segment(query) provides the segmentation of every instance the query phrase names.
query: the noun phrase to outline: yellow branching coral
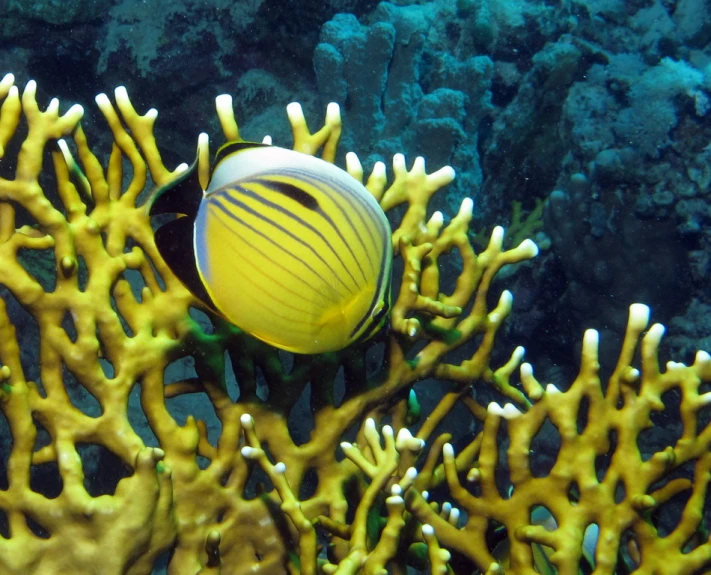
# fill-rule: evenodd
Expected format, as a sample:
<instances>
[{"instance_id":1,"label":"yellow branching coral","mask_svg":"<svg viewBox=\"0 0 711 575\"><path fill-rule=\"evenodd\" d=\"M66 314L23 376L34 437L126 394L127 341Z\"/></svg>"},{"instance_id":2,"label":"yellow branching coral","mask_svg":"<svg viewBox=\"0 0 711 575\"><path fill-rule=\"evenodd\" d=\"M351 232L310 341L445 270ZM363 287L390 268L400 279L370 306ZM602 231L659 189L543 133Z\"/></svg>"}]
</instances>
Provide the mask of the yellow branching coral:
<instances>
[{"instance_id":1,"label":"yellow branching coral","mask_svg":"<svg viewBox=\"0 0 711 575\"><path fill-rule=\"evenodd\" d=\"M513 405L490 404L474 459L463 453L456 457L449 443L443 447L443 469L453 502L471 519L462 527L443 521L412 494L412 506L419 508L418 518L434 526L440 543L474 558L481 566L491 562L480 518L494 519L504 525L510 535L511 556L506 572L530 573L533 543L551 549L550 561L560 574L576 574L583 558L586 530L593 525L597 534L592 543L596 573L615 573L621 564L620 555L626 556L630 572L655 574L695 573L711 564L711 541L703 541L702 517L711 474L711 425L699 430L699 412L711 403L711 392L699 393L701 384L711 378L711 356L699 351L692 366L670 362L662 373L657 360L663 328L657 323L648 330L641 343L641 371L631 366L641 335L648 325L649 309L641 304L631 305L627 331L617 367L604 388L599 378L598 333L590 329L584 336L580 374L565 393L551 384L544 387L535 378L530 364L521 364L521 382L534 405L524 414ZM651 425L650 414L665 409L660 396L673 389L680 391L683 432L676 444L656 453L643 455L640 449L640 434ZM531 470L532 440L547 420L560 433L560 446L555 464L545 476L535 477ZM662 538L650 516L676 494L688 492L689 496L675 528ZM505 419L510 443L506 454L510 471L511 491L505 498L497 490L495 474L501 455L496 441L501 421ZM555 530L531 522L531 513L538 506L547 510L555 521ZM688 462L694 463L693 478L667 479L668 475ZM480 490L479 497L461 485L458 470L467 470L466 481ZM596 468L597 459L610 456L606 471Z\"/></svg>"},{"instance_id":2,"label":"yellow branching coral","mask_svg":"<svg viewBox=\"0 0 711 575\"><path fill-rule=\"evenodd\" d=\"M661 329L652 327L642 341L642 371L631 368L633 352L647 321L634 312L618 367L605 390L599 384L594 335L586 336L581 374L566 393L537 383L519 348L498 370L489 365L496 333L511 309L512 295L504 291L493 310L486 304L492 280L501 267L536 255L531 241L503 250L503 229L496 228L485 250L476 255L467 237L473 204L467 200L447 226L438 212L426 220L429 198L455 177L451 167L428 174L421 158L408 170L403 156L394 157L391 182L382 163L366 178L355 154L347 155L347 171L362 182L386 210L405 203L403 218L393 225L393 249L402 259L402 275L389 330L372 343L333 354L288 357L215 318L209 333L189 313L200 306L172 274L156 250L150 221L137 199L149 184L166 185L181 172L164 166L152 132L157 112L137 113L124 89L95 99L114 139L106 165L93 153L81 125L81 106L60 114L56 100L41 110L31 81L20 95L10 74L0 82L0 151L5 178L0 178L0 282L6 291L0 301L0 405L11 439L0 506L7 521L0 544L0 573L150 573L158 555L169 553L168 573L403 573L409 565L445 574L456 559L487 573L534 574L532 550L543 545L560 573L577 573L587 526L598 525L597 573L614 573L622 544L637 573L691 572L709 564L709 543L695 539L709 479L709 429L699 429L696 417L711 396L700 392L701 382L711 380L711 361L701 353L692 367L672 363L663 374L655 364ZM661 394L679 387L684 433L676 445L643 461L636 442L652 411L662 409ZM341 125L337 106L329 106L323 128L311 134L298 104L287 107L296 150L334 161ZM97 444L121 460L128 471L109 494L91 495L79 446ZM547 477L533 477L530 461L531 442L547 418L561 433L559 457ZM452 382L448 391L414 433L407 428L413 420L412 385L430 376ZM484 428L456 455L440 426L458 403L464 404ZM14 317L7 309L13 299L30 314L38 329L37 367L24 364ZM648 514L675 493L690 491L682 521L668 537L660 537ZM207 398L220 431L216 440L208 435L208 423L192 415L179 422L167 406L172 399L191 396ZM510 494L501 494L493 476L501 463L497 435L504 418L509 435ZM59 488L55 497L33 489L33 469L49 461L57 466ZM305 396L314 418L304 442L295 441L289 415ZM459 253L462 268L451 293L443 293L439 264L453 249ZM470 392L477 381L489 382L510 404L480 406ZM239 136L229 96L217 98L217 113L226 139ZM492 554L488 533L497 528L507 530L511 559ZM197 377L169 379L170 363L192 357ZM609 451L612 430L618 439L606 476L595 476L595 458ZM557 526L550 532L530 520L534 506L546 507ZM663 480L687 460L695 462L695 480ZM74 387L95 398L100 408L95 414L73 401ZM200 180L208 178L207 138L198 145ZM430 501L427 492L447 487L452 502ZM133 420L141 410L153 437L140 434ZM368 354L384 347L384 360L373 370ZM589 404L587 426L577 429L582 402ZM51 156L54 181L41 173L46 154ZM686 572L659 566L662 557L672 558ZM35 263L51 258L50 279ZM229 367L235 373L239 399L226 375ZM520 365L522 389L509 382ZM23 142L14 142L24 121L27 133ZM31 367L38 370L37 382L26 379ZM140 407L129 407L132 395L140 395ZM31 223L18 226L18 209ZM448 353L468 358L454 364Z\"/></svg>"}]
</instances>

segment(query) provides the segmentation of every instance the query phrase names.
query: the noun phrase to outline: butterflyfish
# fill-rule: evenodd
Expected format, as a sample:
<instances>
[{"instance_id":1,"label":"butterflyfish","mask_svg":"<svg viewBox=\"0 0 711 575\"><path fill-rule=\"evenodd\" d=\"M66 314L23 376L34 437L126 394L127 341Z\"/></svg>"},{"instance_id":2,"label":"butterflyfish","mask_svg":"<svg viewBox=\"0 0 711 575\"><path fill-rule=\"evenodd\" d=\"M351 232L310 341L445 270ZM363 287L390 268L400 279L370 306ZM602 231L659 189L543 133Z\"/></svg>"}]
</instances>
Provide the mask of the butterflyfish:
<instances>
[{"instance_id":1,"label":"butterflyfish","mask_svg":"<svg viewBox=\"0 0 711 575\"><path fill-rule=\"evenodd\" d=\"M344 170L319 158L267 144L236 141L223 145L216 154L207 188L199 185L197 161L174 182L155 192L148 203L148 215L171 213L179 216L157 229L155 239L159 252L180 281L204 304L247 333L276 347L296 353L311 354L340 350L357 341L367 340L384 325L389 309L392 254L390 225L380 205L364 186Z\"/></svg>"}]
</instances>

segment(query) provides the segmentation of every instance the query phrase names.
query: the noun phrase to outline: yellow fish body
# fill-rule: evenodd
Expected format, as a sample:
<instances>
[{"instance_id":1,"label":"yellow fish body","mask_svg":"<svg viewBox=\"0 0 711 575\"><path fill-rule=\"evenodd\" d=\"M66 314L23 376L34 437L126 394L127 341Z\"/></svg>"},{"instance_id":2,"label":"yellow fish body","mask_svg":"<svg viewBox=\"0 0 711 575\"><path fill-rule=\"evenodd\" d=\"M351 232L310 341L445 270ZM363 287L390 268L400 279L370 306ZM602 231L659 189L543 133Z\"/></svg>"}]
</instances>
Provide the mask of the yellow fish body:
<instances>
[{"instance_id":1,"label":"yellow fish body","mask_svg":"<svg viewBox=\"0 0 711 575\"><path fill-rule=\"evenodd\" d=\"M228 143L218 151L207 189L197 195L200 188L194 167L175 183L149 199L149 214L170 213L185 215L158 228L155 241L166 262L193 294L236 326L273 346L293 352L309 354L336 351L373 335L383 324L389 308L392 255L390 226L383 210L363 185L343 170L324 160L275 146L238 141Z\"/></svg>"}]
</instances>

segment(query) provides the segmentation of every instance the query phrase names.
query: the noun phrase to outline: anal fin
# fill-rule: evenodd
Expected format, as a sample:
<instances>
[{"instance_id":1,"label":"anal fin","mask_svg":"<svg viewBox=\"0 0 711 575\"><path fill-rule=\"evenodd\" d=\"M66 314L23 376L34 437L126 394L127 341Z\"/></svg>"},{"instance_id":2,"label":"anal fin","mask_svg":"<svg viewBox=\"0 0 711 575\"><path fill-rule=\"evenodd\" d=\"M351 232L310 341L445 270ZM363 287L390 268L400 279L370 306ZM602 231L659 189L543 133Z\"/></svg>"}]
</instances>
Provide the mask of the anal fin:
<instances>
[{"instance_id":1,"label":"anal fin","mask_svg":"<svg viewBox=\"0 0 711 575\"><path fill-rule=\"evenodd\" d=\"M197 267L193 243L193 219L189 217L179 217L159 227L155 234L155 241L159 252L170 269L189 291L207 307L220 315L202 282Z\"/></svg>"}]
</instances>

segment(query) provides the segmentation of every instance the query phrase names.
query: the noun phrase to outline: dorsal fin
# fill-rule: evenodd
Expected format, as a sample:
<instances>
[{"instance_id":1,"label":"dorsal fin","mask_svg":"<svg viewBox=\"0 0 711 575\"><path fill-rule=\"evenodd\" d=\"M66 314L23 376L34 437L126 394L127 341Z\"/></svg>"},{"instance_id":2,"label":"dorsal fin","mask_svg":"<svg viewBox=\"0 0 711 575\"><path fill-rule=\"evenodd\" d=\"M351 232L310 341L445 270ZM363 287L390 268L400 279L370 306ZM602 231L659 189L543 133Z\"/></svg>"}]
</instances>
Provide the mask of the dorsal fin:
<instances>
[{"instance_id":1,"label":"dorsal fin","mask_svg":"<svg viewBox=\"0 0 711 575\"><path fill-rule=\"evenodd\" d=\"M198 177L198 162L197 157L192 165L175 179L168 183L155 189L146 203L147 212L150 217L160 214L179 214L188 216L193 220L197 214L202 196L202 189Z\"/></svg>"},{"instance_id":2,"label":"dorsal fin","mask_svg":"<svg viewBox=\"0 0 711 575\"><path fill-rule=\"evenodd\" d=\"M147 215L152 216L167 214L176 214L176 218L159 226L153 234L157 249L170 269L189 291L208 308L219 314L204 286L198 273L193 244L193 228L202 198L202 189L198 177L198 158L192 165L170 182L154 190L146 203Z\"/></svg>"},{"instance_id":3,"label":"dorsal fin","mask_svg":"<svg viewBox=\"0 0 711 575\"><path fill-rule=\"evenodd\" d=\"M249 142L241 140L236 140L223 144L217 151L213 162L212 171L216 168L223 159L235 153L245 150L257 147L269 147L269 144L258 143L254 142Z\"/></svg>"}]
</instances>

